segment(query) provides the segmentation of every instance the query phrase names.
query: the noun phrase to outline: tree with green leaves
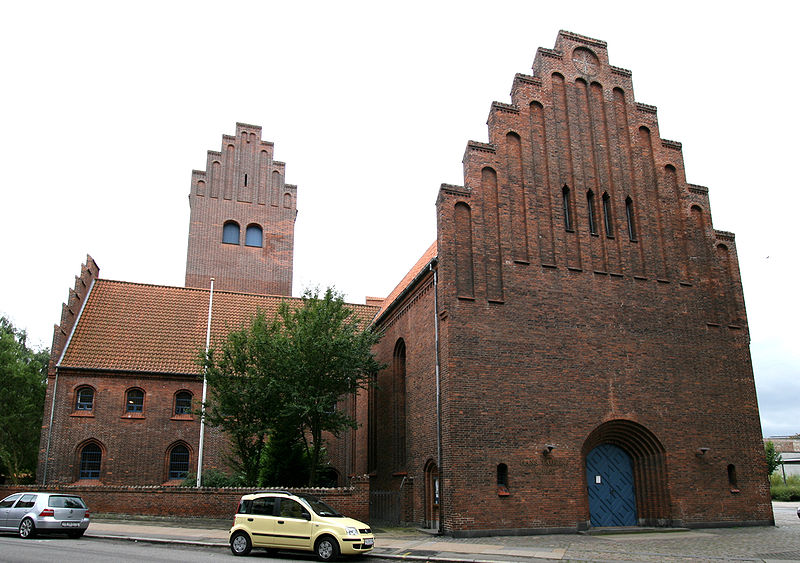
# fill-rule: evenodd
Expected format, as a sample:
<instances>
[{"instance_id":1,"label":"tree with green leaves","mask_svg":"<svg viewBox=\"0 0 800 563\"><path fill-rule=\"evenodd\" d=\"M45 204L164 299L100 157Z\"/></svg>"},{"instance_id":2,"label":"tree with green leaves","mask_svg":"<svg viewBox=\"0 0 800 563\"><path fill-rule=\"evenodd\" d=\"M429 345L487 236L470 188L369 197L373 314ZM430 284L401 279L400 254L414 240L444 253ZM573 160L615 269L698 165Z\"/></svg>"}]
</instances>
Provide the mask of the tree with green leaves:
<instances>
[{"instance_id":1,"label":"tree with green leaves","mask_svg":"<svg viewBox=\"0 0 800 563\"><path fill-rule=\"evenodd\" d=\"M275 424L279 410L280 400L278 375L282 369L284 351L280 326L276 319L268 319L263 312L258 312L248 327L229 333L226 340L220 346L210 348L204 362L209 391L205 412L206 424L223 429L231 440L232 454L228 461L232 468L243 476L247 485L253 486L257 484L261 460L268 437Z\"/></svg>"},{"instance_id":2,"label":"tree with green leaves","mask_svg":"<svg viewBox=\"0 0 800 563\"><path fill-rule=\"evenodd\" d=\"M25 331L16 329L6 317L0 317L0 387L3 391L0 395L0 472L15 484L25 481L32 481L35 476L46 386L49 355L49 349L35 351L27 347Z\"/></svg>"},{"instance_id":3,"label":"tree with green leaves","mask_svg":"<svg viewBox=\"0 0 800 563\"><path fill-rule=\"evenodd\" d=\"M357 427L356 421L347 413L336 408L341 397L355 394L360 389L367 388L371 381L371 375L383 368L375 359L372 349L382 336L362 323L343 300L343 296L329 287L322 297L318 291L306 291L303 296L303 306L292 308L287 301L280 306L279 313L287 350L286 361L281 377L282 383L282 415L296 423L304 439L309 458L310 470L309 485L316 486L323 443L322 434L327 431L337 437L345 429Z\"/></svg>"},{"instance_id":4,"label":"tree with green leaves","mask_svg":"<svg viewBox=\"0 0 800 563\"><path fill-rule=\"evenodd\" d=\"M773 472L780 466L782 461L782 457L780 453L776 450L774 443L771 441L767 441L765 444L765 452L767 464L768 471L768 475L772 475Z\"/></svg>"},{"instance_id":5,"label":"tree with green leaves","mask_svg":"<svg viewBox=\"0 0 800 563\"><path fill-rule=\"evenodd\" d=\"M259 311L249 327L230 333L224 343L210 350L205 362L210 395L206 405L206 420L211 425L220 427L231 436L234 460L233 467L244 474L248 484L257 485L260 461L270 457L265 447L270 439L290 445L295 438L302 442L308 470L308 485L316 485L324 445L322 436L326 431L336 436L346 429L356 427L356 420L336 407L340 399L368 386L372 375L383 367L375 360L372 349L381 336L366 326L344 302L342 295L329 288L322 296L316 291L305 291L300 304L288 300L281 303L275 318L270 319ZM265 475L274 474L275 468L267 468Z\"/></svg>"}]
</instances>

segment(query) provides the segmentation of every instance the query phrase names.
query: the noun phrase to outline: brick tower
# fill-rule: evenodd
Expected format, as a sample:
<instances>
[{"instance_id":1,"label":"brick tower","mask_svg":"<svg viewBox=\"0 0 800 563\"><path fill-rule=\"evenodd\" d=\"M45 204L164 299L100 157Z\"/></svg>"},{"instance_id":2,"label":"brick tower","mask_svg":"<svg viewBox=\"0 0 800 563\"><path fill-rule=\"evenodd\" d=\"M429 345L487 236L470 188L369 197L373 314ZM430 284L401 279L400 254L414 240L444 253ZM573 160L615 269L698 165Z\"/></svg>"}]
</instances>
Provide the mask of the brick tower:
<instances>
[{"instance_id":1,"label":"brick tower","mask_svg":"<svg viewBox=\"0 0 800 563\"><path fill-rule=\"evenodd\" d=\"M569 531L608 526L711 526L773 523L749 344L749 336L734 234L713 228L708 189L687 182L681 143L661 138L656 107L635 100L631 71L610 65L606 43L562 30L553 49L539 48L530 75L515 75L509 103L493 102L488 119L488 142L468 141L464 158L464 185L441 185L437 200L437 241L386 300L373 324L385 334L375 350L379 362L386 363L363 419L369 422L367 470L375 473L370 485L401 494L403 516L424 525L463 536Z\"/></svg>"},{"instance_id":2,"label":"brick tower","mask_svg":"<svg viewBox=\"0 0 800 563\"><path fill-rule=\"evenodd\" d=\"M186 287L207 287L211 277L215 278L215 288L225 290L290 296L292 285L294 228L296 216L296 186L285 184L285 163L273 160L273 143L261 140L261 127L237 122L235 136L223 135L221 151L208 151L206 171L193 170L189 197L191 210L185 283Z\"/></svg>"}]
</instances>

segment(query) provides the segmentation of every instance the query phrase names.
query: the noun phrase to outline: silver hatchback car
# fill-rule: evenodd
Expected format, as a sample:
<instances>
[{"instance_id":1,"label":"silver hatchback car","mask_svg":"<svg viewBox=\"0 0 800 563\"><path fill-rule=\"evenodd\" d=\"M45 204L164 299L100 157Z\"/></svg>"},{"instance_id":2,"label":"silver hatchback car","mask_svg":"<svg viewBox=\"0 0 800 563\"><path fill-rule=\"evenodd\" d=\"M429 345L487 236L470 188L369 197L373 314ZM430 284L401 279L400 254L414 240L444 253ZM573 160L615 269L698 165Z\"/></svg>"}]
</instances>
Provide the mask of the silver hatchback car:
<instances>
[{"instance_id":1,"label":"silver hatchback car","mask_svg":"<svg viewBox=\"0 0 800 563\"><path fill-rule=\"evenodd\" d=\"M33 538L39 533L62 533L74 538L80 538L88 528L89 522L89 511L86 504L79 496L59 493L25 492L19 492L11 495L0 501L0 531L14 531L22 538Z\"/></svg>"}]
</instances>

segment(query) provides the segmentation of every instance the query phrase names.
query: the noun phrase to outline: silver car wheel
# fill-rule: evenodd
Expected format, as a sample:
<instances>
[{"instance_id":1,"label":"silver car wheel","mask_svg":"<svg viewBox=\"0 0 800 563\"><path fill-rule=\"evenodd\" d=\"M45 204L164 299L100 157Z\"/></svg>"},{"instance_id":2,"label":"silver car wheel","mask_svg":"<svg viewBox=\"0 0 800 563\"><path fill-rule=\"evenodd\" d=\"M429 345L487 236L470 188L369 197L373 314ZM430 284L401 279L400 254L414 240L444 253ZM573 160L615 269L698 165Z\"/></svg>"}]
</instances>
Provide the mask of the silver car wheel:
<instances>
[{"instance_id":1,"label":"silver car wheel","mask_svg":"<svg viewBox=\"0 0 800 563\"><path fill-rule=\"evenodd\" d=\"M249 537L244 532L237 532L231 540L230 544L231 550L234 555L241 556L249 554L251 550L251 545Z\"/></svg>"},{"instance_id":2,"label":"silver car wheel","mask_svg":"<svg viewBox=\"0 0 800 563\"><path fill-rule=\"evenodd\" d=\"M32 538L35 534L35 527L33 521L29 518L24 518L20 524L19 529L19 536L24 539Z\"/></svg>"},{"instance_id":3,"label":"silver car wheel","mask_svg":"<svg viewBox=\"0 0 800 563\"><path fill-rule=\"evenodd\" d=\"M316 548L316 552L317 558L321 561L332 561L338 557L338 545L335 544L333 539L329 537L324 537L317 541Z\"/></svg>"}]
</instances>

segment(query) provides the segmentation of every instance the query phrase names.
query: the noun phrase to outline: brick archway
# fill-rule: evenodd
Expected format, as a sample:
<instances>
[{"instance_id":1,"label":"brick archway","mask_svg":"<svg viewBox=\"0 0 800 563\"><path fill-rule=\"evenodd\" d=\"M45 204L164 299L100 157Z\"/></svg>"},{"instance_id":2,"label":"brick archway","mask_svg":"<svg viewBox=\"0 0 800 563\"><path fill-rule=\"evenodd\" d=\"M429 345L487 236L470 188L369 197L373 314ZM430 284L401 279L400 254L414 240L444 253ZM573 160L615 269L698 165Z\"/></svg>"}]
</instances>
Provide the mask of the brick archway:
<instances>
[{"instance_id":1,"label":"brick archway","mask_svg":"<svg viewBox=\"0 0 800 563\"><path fill-rule=\"evenodd\" d=\"M619 447L630 456L632 461L636 502L636 511L640 525L655 526L669 526L671 522L671 513L667 482L666 455L663 445L653 433L643 426L635 422L627 420L613 420L602 424L590 433L583 445L582 456L585 472L585 461L587 456L593 449L602 444L609 444ZM589 521L588 496L586 500L587 512L587 521Z\"/></svg>"}]
</instances>

